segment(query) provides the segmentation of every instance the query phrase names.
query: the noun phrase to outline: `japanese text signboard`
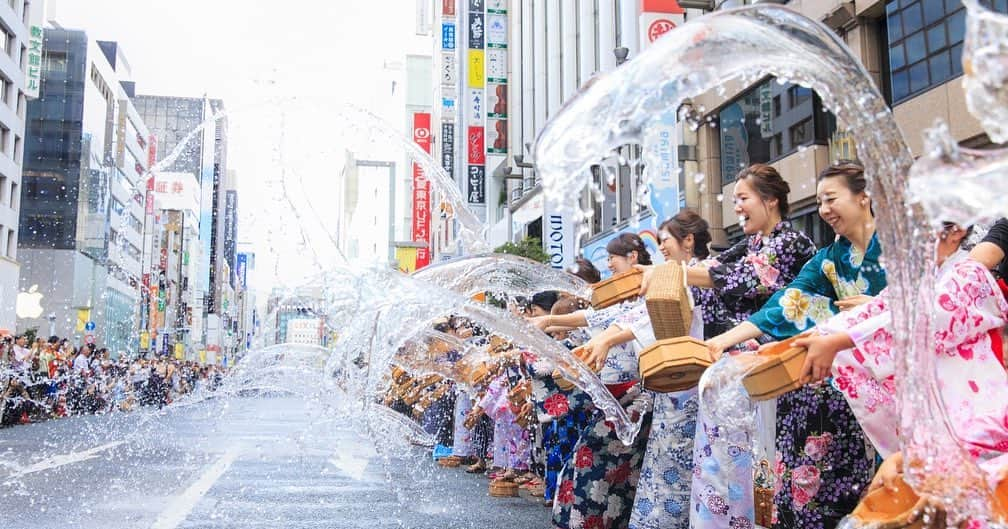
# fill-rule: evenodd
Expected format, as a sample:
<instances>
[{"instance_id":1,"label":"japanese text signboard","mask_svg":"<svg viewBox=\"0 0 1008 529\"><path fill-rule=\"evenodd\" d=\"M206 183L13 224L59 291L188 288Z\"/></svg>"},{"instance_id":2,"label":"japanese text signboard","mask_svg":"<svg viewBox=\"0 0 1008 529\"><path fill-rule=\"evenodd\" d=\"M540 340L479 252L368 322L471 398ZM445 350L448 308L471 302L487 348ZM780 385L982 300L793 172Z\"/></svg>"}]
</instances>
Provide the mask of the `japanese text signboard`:
<instances>
[{"instance_id":1,"label":"japanese text signboard","mask_svg":"<svg viewBox=\"0 0 1008 529\"><path fill-rule=\"evenodd\" d=\"M25 6L30 10L27 47L27 64L25 70L25 83L24 92L26 97L32 99L38 99L40 91L44 35L44 2L33 2Z\"/></svg>"},{"instance_id":2,"label":"japanese text signboard","mask_svg":"<svg viewBox=\"0 0 1008 529\"><path fill-rule=\"evenodd\" d=\"M467 202L471 204L485 205L485 166L481 165L471 165L468 167L467 190Z\"/></svg>"},{"instance_id":3,"label":"japanese text signboard","mask_svg":"<svg viewBox=\"0 0 1008 529\"><path fill-rule=\"evenodd\" d=\"M430 184L420 166L414 162L412 169L413 188L412 213L412 237L415 242L429 243L430 237ZM424 112L413 113L413 141L425 151L429 153L431 149L431 136L430 132L431 120L431 114ZM429 264L430 258L429 247L418 248L416 266L417 270Z\"/></svg>"}]
</instances>

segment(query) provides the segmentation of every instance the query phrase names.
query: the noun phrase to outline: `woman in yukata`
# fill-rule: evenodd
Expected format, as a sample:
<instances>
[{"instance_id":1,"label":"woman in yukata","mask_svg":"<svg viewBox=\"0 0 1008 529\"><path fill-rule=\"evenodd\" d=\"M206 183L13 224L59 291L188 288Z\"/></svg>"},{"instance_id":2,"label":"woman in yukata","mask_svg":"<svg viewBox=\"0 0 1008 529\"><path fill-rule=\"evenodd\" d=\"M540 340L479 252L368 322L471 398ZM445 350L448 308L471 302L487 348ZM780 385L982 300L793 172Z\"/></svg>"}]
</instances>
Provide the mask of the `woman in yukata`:
<instances>
[{"instance_id":1,"label":"woman in yukata","mask_svg":"<svg viewBox=\"0 0 1008 529\"><path fill-rule=\"evenodd\" d=\"M553 507L553 525L562 529L588 527L603 529L623 529L628 525L635 487L643 454L645 435L639 435L634 446L624 446L611 427L600 413L595 413L589 420L573 450L573 458L561 473ZM641 416L635 399L639 396L638 373L636 355L631 347L625 345L613 349L602 365L591 366L600 369L599 377L617 399L627 407L629 413ZM550 315L532 319L532 323L544 329L552 327L565 328L587 326L596 334L608 328L616 319L644 303L638 298L603 310L588 309L561 316ZM615 274L627 272L636 264L651 265L651 258L641 238L635 234L622 234L607 244L610 270ZM646 417L641 430L646 433L648 421ZM590 350L592 341L584 345Z\"/></svg>"},{"instance_id":2,"label":"woman in yukata","mask_svg":"<svg viewBox=\"0 0 1008 529\"><path fill-rule=\"evenodd\" d=\"M739 217L745 237L715 258L687 267L687 282L691 286L697 307L702 315L705 338L710 338L744 321L775 293L794 279L802 267L815 252L815 245L808 236L796 230L787 222L789 185L772 166L755 163L738 173L733 193L734 211ZM693 447L693 471L690 512L691 526L698 529L729 528L746 528L754 526L753 465L748 434L728 431L701 405L697 413L697 425ZM645 271L645 286L650 282L649 273ZM745 392L740 384L738 391Z\"/></svg>"},{"instance_id":3,"label":"woman in yukata","mask_svg":"<svg viewBox=\"0 0 1008 529\"><path fill-rule=\"evenodd\" d=\"M1004 478L1008 448L1008 375L1003 368L1001 330L1008 318L1008 305L987 265L970 258L960 247L970 232L948 222L938 238L938 267L933 310L935 339L935 371L941 377L939 388L955 435L986 472L993 487ZM817 382L831 373L869 439L886 460L870 487L891 486L904 467L899 442L900 411L895 388L893 338L887 329L892 320L886 290L867 304L837 315L818 326L816 334L796 341L796 345L807 347L809 352L802 372L807 381Z\"/></svg>"},{"instance_id":4,"label":"woman in yukata","mask_svg":"<svg viewBox=\"0 0 1008 529\"><path fill-rule=\"evenodd\" d=\"M820 217L839 235L836 242L818 252L802 269L797 278L777 293L757 312L740 325L707 341L712 355L717 359L725 349L765 334L780 340L806 331L840 311L865 303L886 286L885 272L879 262L881 247L877 238L863 168L859 163L842 161L820 172L817 190ZM778 486L775 495L774 527L781 529L799 527L806 529L833 528L857 503L872 474L874 454L867 450L864 435L841 392L832 384L808 385L779 397L777 404L776 437L777 460L775 466Z\"/></svg>"},{"instance_id":5,"label":"woman in yukata","mask_svg":"<svg viewBox=\"0 0 1008 529\"><path fill-rule=\"evenodd\" d=\"M693 469L692 455L698 405L696 388L686 390L669 393L643 392L653 412L650 433L648 437L640 477L638 481L629 527L633 529L689 529L690 487ZM667 262L695 264L697 259L705 259L709 254L708 245L711 240L707 222L694 211L684 209L659 227L660 249ZM604 355L611 347L630 342L638 354L656 341L646 306L641 305L615 321L597 340L592 355ZM695 307L689 335L699 339L703 339L703 325L702 308Z\"/></svg>"}]
</instances>

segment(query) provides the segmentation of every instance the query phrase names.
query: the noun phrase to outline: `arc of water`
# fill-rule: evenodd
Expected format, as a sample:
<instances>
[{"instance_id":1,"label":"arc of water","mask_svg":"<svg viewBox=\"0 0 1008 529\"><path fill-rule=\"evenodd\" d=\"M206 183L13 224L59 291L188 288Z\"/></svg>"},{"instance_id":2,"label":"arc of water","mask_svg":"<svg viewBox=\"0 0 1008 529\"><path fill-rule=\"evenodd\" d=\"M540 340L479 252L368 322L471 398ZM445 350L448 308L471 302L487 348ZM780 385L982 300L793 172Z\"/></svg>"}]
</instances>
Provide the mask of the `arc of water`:
<instances>
[{"instance_id":1,"label":"arc of water","mask_svg":"<svg viewBox=\"0 0 1008 529\"><path fill-rule=\"evenodd\" d=\"M349 332L337 344L325 371L331 372L338 358L371 348L370 371L366 393L359 397L370 401L378 397L385 386L384 375L401 347L417 337L428 333L433 320L448 313L467 317L492 333L508 337L516 346L533 352L544 361L562 370L569 379L591 396L596 407L614 422L620 440L630 444L639 429L639 424L631 420L623 409L594 374L565 348L538 330L502 310L475 303L463 296L398 272L376 267L365 272L348 271L348 275L335 282L341 290L337 296L356 297L357 301L345 304L356 308L352 313L345 313L347 328L357 332ZM374 332L359 332L377 322ZM371 335L382 337L371 347Z\"/></svg>"},{"instance_id":2,"label":"arc of water","mask_svg":"<svg viewBox=\"0 0 1008 529\"><path fill-rule=\"evenodd\" d=\"M933 389L935 376L920 359L931 352L933 339L928 312L932 302L934 258L926 215L919 204L909 204L905 194L912 157L889 109L861 64L831 30L784 7L761 5L713 13L678 27L632 61L596 81L565 106L540 134L535 152L549 207L580 219L581 213L575 204L563 202L570 191L583 189L588 183L588 166L615 147L645 138L656 115L676 108L686 99L712 90L728 79L769 74L814 89L830 109L856 134L858 151L863 157L883 241L894 319L895 350L906 352L898 358L897 385L902 401L902 439L910 462L930 470L940 458L968 479L966 483L925 481L921 472L910 474L911 483L928 493L955 499L953 517L984 512L987 506L975 500L975 490L965 491L967 483L976 483L977 469L955 441ZM658 166L654 152L644 154L649 167Z\"/></svg>"},{"instance_id":3,"label":"arc of water","mask_svg":"<svg viewBox=\"0 0 1008 529\"><path fill-rule=\"evenodd\" d=\"M429 266L415 272L413 277L468 296L472 296L482 292L488 292L510 296L517 295L529 295L548 290L555 290L569 293L580 298L591 299L591 287L583 280L566 272L523 257L499 254L479 254Z\"/></svg>"}]
</instances>

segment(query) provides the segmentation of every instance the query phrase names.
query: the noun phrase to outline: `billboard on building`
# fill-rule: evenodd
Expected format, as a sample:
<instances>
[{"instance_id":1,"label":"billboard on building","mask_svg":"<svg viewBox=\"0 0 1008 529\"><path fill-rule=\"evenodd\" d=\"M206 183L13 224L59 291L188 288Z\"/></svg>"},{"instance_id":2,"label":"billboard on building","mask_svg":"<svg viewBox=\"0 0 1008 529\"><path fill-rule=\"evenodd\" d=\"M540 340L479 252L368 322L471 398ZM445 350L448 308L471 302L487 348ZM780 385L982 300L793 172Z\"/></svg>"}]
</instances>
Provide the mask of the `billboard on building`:
<instances>
[{"instance_id":1,"label":"billboard on building","mask_svg":"<svg viewBox=\"0 0 1008 529\"><path fill-rule=\"evenodd\" d=\"M657 218L650 214L644 214L637 225L626 226L588 243L581 250L582 255L594 264L601 273L603 280L612 275L608 267L608 255L606 248L607 243L622 233L634 233L640 236L653 260L656 264L664 261L659 249L659 243L657 237Z\"/></svg>"},{"instance_id":2,"label":"billboard on building","mask_svg":"<svg viewBox=\"0 0 1008 529\"><path fill-rule=\"evenodd\" d=\"M412 164L413 185L412 208L412 239L417 242L428 243L417 251L416 268L422 268L430 263L429 245L430 239L430 184L421 168L417 163ZM429 153L431 149L431 138L430 134L431 116L430 112L414 112L413 117L413 139L424 151Z\"/></svg>"},{"instance_id":3,"label":"billboard on building","mask_svg":"<svg viewBox=\"0 0 1008 529\"><path fill-rule=\"evenodd\" d=\"M153 195L155 209L162 210L188 211L193 212L199 211L202 190L194 175L181 172L164 172L154 174L154 184Z\"/></svg>"}]
</instances>

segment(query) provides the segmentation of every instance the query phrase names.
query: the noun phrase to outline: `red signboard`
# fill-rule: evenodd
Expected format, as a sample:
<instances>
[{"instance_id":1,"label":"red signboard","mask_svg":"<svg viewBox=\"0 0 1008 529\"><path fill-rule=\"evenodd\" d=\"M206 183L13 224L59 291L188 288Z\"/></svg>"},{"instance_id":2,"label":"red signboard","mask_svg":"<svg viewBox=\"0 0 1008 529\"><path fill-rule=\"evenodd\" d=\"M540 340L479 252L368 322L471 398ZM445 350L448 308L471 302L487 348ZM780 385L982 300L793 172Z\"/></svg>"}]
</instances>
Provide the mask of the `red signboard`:
<instances>
[{"instance_id":1,"label":"red signboard","mask_svg":"<svg viewBox=\"0 0 1008 529\"><path fill-rule=\"evenodd\" d=\"M468 163L471 165L481 165L485 164L485 129L481 126L469 126L467 136Z\"/></svg>"},{"instance_id":2,"label":"red signboard","mask_svg":"<svg viewBox=\"0 0 1008 529\"><path fill-rule=\"evenodd\" d=\"M455 0L442 0L442 16L453 17L456 15Z\"/></svg>"},{"instance_id":3,"label":"red signboard","mask_svg":"<svg viewBox=\"0 0 1008 529\"><path fill-rule=\"evenodd\" d=\"M685 12L681 6L679 5L677 0L643 0L641 12L680 14L684 14Z\"/></svg>"},{"instance_id":4,"label":"red signboard","mask_svg":"<svg viewBox=\"0 0 1008 529\"><path fill-rule=\"evenodd\" d=\"M412 237L414 241L428 243L430 239L430 214L431 210L430 197L430 184L420 166L414 162L412 167L413 183ZM413 113L413 136L414 142L427 152L431 152L431 136L430 131L431 117L430 113ZM418 248L416 260L416 269L423 268L430 263L429 247Z\"/></svg>"}]
</instances>

